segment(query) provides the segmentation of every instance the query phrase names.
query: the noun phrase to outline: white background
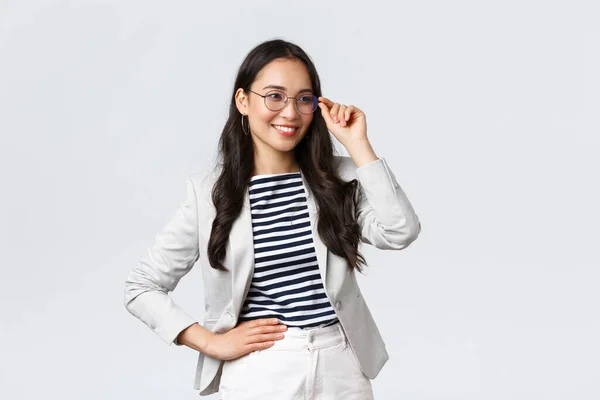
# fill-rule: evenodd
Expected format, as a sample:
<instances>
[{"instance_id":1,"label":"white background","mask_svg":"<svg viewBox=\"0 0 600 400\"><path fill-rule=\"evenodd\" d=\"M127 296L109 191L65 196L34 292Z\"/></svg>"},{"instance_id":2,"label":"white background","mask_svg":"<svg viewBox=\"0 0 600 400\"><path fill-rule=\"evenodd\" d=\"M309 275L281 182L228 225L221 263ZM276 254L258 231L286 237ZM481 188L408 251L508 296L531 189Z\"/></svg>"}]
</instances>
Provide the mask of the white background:
<instances>
[{"instance_id":1,"label":"white background","mask_svg":"<svg viewBox=\"0 0 600 400\"><path fill-rule=\"evenodd\" d=\"M125 278L184 197L186 175L212 165L236 70L248 51L263 40L280 37L300 44L313 58L321 76L325 96L361 107L367 114L370 138L378 155L387 159L421 219L423 229L420 238L404 252L363 249L371 267L360 282L392 357L374 383L376 399L503 399L600 399L599 181L600 125L600 8L592 1L418 1L408 2L244 1L0 1L0 173L1 183L0 397L4 399L198 399L192 385L197 356L192 349L169 347L124 309L122 297ZM173 297L191 314L202 320L202 285L198 267L182 280Z\"/></svg>"}]
</instances>

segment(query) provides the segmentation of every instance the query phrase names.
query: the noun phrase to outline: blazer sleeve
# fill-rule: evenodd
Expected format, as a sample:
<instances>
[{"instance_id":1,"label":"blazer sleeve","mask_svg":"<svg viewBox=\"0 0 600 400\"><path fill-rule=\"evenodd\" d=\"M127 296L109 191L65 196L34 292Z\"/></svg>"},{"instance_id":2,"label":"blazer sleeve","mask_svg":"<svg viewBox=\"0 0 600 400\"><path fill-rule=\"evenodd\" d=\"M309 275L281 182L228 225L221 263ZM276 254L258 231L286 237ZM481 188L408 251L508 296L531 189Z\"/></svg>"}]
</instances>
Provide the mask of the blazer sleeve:
<instances>
[{"instance_id":1,"label":"blazer sleeve","mask_svg":"<svg viewBox=\"0 0 600 400\"><path fill-rule=\"evenodd\" d=\"M177 345L176 338L180 332L197 321L180 308L171 298L168 293L174 290L181 278L189 272L199 257L198 234L198 221L196 193L192 179L188 176L185 198L163 230L157 235L154 245L148 249L146 253L130 272L125 282L124 299L126 309L151 329L163 340L169 344L173 343Z\"/></svg>"},{"instance_id":2,"label":"blazer sleeve","mask_svg":"<svg viewBox=\"0 0 600 400\"><path fill-rule=\"evenodd\" d=\"M421 225L419 219L406 195L400 186L384 157L357 168L351 158L345 157L344 163L350 168L355 169L355 174L358 179L361 199L359 203L357 213L358 222L361 229L361 238L363 242L385 250L401 250L410 245L418 236L421 230Z\"/></svg>"}]
</instances>

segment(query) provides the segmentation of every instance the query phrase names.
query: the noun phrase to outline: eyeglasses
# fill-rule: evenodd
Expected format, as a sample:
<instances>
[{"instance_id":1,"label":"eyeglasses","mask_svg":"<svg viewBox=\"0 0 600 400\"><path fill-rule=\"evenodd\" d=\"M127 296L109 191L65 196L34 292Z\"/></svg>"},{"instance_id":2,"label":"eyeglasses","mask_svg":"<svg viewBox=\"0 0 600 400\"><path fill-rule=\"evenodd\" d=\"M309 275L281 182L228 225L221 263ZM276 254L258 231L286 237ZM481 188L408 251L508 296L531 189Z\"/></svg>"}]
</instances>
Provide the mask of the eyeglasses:
<instances>
[{"instance_id":1,"label":"eyeglasses","mask_svg":"<svg viewBox=\"0 0 600 400\"><path fill-rule=\"evenodd\" d=\"M279 90L274 90L270 91L265 95L249 90L251 92L259 96L264 98L265 107L272 111L280 111L287 105L289 98L285 93ZM318 99L315 95L309 94L302 94L295 98L294 97L296 109L301 113L308 115L313 113L318 107Z\"/></svg>"}]
</instances>

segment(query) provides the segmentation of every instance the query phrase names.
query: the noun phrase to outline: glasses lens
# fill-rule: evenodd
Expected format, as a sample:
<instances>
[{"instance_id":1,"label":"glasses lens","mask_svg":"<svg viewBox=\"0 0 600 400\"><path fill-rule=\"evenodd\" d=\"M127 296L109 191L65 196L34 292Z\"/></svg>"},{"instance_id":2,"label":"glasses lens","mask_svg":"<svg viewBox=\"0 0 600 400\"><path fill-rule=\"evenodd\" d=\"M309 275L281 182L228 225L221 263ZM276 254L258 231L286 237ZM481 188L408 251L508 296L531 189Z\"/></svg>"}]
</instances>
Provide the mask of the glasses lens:
<instances>
[{"instance_id":1,"label":"glasses lens","mask_svg":"<svg viewBox=\"0 0 600 400\"><path fill-rule=\"evenodd\" d=\"M310 114L314 112L318 106L318 99L315 95L305 94L300 96L296 100L298 111L304 114Z\"/></svg>"},{"instance_id":2,"label":"glasses lens","mask_svg":"<svg viewBox=\"0 0 600 400\"><path fill-rule=\"evenodd\" d=\"M265 99L265 103L266 107L273 111L278 111L282 109L285 105L287 97L283 92L275 90L276 91L271 91L266 94Z\"/></svg>"}]
</instances>

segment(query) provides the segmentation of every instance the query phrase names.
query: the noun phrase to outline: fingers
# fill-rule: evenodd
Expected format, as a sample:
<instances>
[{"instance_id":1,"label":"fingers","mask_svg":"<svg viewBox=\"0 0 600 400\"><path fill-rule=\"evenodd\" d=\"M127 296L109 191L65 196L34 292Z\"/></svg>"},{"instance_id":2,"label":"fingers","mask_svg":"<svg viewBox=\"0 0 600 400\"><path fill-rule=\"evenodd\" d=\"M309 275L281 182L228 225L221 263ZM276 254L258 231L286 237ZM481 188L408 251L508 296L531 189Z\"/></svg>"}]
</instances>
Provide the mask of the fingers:
<instances>
[{"instance_id":1,"label":"fingers","mask_svg":"<svg viewBox=\"0 0 600 400\"><path fill-rule=\"evenodd\" d=\"M249 344L244 347L244 354L247 354L251 352L256 351L263 350L273 346L275 342L271 341L267 341L269 342L262 342Z\"/></svg>"},{"instance_id":2,"label":"fingers","mask_svg":"<svg viewBox=\"0 0 600 400\"><path fill-rule=\"evenodd\" d=\"M356 107L355 107L351 105L345 110L344 115L344 121L347 122L350 120L352 113L353 113L357 110Z\"/></svg>"},{"instance_id":3,"label":"fingers","mask_svg":"<svg viewBox=\"0 0 600 400\"><path fill-rule=\"evenodd\" d=\"M277 324L279 325L272 325L258 326L248 329L248 334L251 335L258 335L266 333L283 332L287 331L287 326L286 326L282 324Z\"/></svg>"},{"instance_id":4,"label":"fingers","mask_svg":"<svg viewBox=\"0 0 600 400\"><path fill-rule=\"evenodd\" d=\"M334 104L334 102L327 98L323 97L319 97L318 100L326 105L327 105L328 108L331 108Z\"/></svg>"},{"instance_id":5,"label":"fingers","mask_svg":"<svg viewBox=\"0 0 600 400\"><path fill-rule=\"evenodd\" d=\"M281 323L276 319L259 319L244 323L246 329L247 343L252 343L268 341L280 340L284 338L283 332L287 331L287 326ZM272 325L273 320L277 321L277 325Z\"/></svg>"},{"instance_id":6,"label":"fingers","mask_svg":"<svg viewBox=\"0 0 600 400\"><path fill-rule=\"evenodd\" d=\"M251 328L261 327L262 326L277 325L281 322L276 318L261 318L263 319L258 319L244 322L239 325L246 325Z\"/></svg>"},{"instance_id":7,"label":"fingers","mask_svg":"<svg viewBox=\"0 0 600 400\"><path fill-rule=\"evenodd\" d=\"M318 104L321 110L321 113L327 125L328 129L331 129L335 124L331 116L330 111L328 107L325 103L321 102Z\"/></svg>"},{"instance_id":8,"label":"fingers","mask_svg":"<svg viewBox=\"0 0 600 400\"><path fill-rule=\"evenodd\" d=\"M337 118L341 126L346 126L347 124L347 120L345 116L347 111L349 107L348 107L345 105L341 105L338 112Z\"/></svg>"},{"instance_id":9,"label":"fingers","mask_svg":"<svg viewBox=\"0 0 600 400\"><path fill-rule=\"evenodd\" d=\"M284 338L284 334L280 332L281 333L274 333L264 334L249 336L248 339L247 344L257 343L261 343L280 340Z\"/></svg>"},{"instance_id":10,"label":"fingers","mask_svg":"<svg viewBox=\"0 0 600 400\"><path fill-rule=\"evenodd\" d=\"M337 103L334 103L333 106L330 107L330 113L332 120L336 123L340 122L339 121L338 115L340 110L340 107L341 105Z\"/></svg>"},{"instance_id":11,"label":"fingers","mask_svg":"<svg viewBox=\"0 0 600 400\"><path fill-rule=\"evenodd\" d=\"M347 126L348 121L350 121L352 117L352 114L358 111L356 107L351 105L347 106L342 104L336 103L328 99L323 97L319 97L319 105L322 111L323 116L325 119L326 123L334 125L338 123L342 126Z\"/></svg>"},{"instance_id":12,"label":"fingers","mask_svg":"<svg viewBox=\"0 0 600 400\"><path fill-rule=\"evenodd\" d=\"M319 106L321 109L323 117L326 123L329 128L333 127L336 124L340 122L340 110L344 111L346 106L343 106L337 103L334 103L327 99L321 98L319 99L327 100L319 102Z\"/></svg>"},{"instance_id":13,"label":"fingers","mask_svg":"<svg viewBox=\"0 0 600 400\"><path fill-rule=\"evenodd\" d=\"M275 342L284 339L284 333L287 329L286 325L282 324L276 319L258 319L260 320L247 321L246 326L247 330L245 335L246 347L247 352L255 351L265 349L273 346ZM276 324L272 325L275 320Z\"/></svg>"}]
</instances>

